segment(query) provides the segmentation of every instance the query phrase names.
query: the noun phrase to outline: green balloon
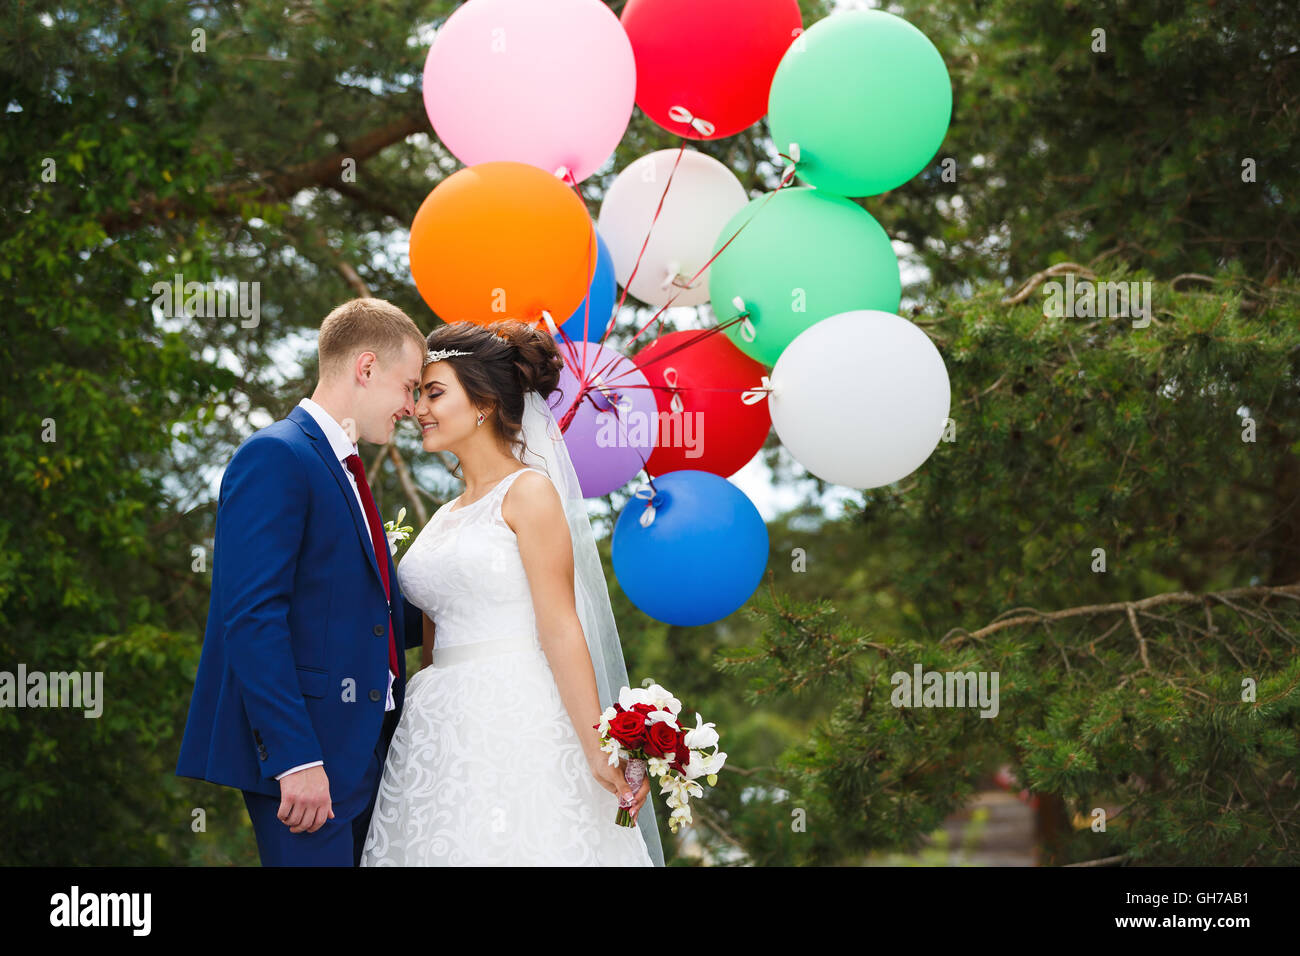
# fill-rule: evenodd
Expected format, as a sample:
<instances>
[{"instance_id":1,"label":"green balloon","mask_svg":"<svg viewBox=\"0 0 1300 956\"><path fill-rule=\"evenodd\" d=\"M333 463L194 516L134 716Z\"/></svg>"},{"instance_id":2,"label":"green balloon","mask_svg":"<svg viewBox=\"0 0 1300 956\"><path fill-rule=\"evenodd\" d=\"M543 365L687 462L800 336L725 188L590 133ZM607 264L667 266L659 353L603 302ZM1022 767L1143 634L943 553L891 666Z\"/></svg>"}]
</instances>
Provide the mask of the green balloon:
<instances>
[{"instance_id":1,"label":"green balloon","mask_svg":"<svg viewBox=\"0 0 1300 956\"><path fill-rule=\"evenodd\" d=\"M837 194L856 197L876 195L903 184L921 171L937 152L946 134L952 111L952 87L944 59L924 33L900 17L878 10L856 10L834 13L811 26L788 48L775 73L769 96L769 123L773 141L782 153L794 142L799 146L797 173L804 182Z\"/></svg>"},{"instance_id":2,"label":"green balloon","mask_svg":"<svg viewBox=\"0 0 1300 956\"><path fill-rule=\"evenodd\" d=\"M714 245L714 253L746 223L750 222L709 267L710 301L720 323L741 313L732 302L737 295L743 300L755 332L753 341L747 341L739 322L725 330L740 350L770 367L793 339L816 322L842 312L865 309L897 313L901 296L900 270L887 233L871 215L848 199L807 187L788 187L749 202L726 224Z\"/></svg>"}]
</instances>

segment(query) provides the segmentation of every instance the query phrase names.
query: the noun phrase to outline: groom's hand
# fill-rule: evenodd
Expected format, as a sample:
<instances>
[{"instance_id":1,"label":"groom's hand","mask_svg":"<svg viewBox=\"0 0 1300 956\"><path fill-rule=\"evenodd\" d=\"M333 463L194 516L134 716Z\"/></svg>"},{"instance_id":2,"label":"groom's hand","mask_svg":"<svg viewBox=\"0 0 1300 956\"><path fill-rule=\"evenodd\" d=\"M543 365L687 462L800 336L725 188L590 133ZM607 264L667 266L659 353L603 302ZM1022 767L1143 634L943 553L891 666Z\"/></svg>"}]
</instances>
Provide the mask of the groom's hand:
<instances>
[{"instance_id":1,"label":"groom's hand","mask_svg":"<svg viewBox=\"0 0 1300 956\"><path fill-rule=\"evenodd\" d=\"M291 833L314 832L328 820L334 817L330 795L328 778L322 766L315 766L289 774L280 779L282 801L276 816L291 829Z\"/></svg>"}]
</instances>

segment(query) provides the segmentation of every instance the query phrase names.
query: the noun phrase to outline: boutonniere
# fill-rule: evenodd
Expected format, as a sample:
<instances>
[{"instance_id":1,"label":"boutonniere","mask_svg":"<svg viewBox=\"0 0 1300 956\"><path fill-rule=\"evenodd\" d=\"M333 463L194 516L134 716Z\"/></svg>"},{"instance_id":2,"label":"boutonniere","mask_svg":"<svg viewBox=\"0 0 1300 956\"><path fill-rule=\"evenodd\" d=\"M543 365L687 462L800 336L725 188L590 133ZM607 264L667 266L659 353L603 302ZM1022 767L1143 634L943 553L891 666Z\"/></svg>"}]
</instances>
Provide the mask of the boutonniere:
<instances>
[{"instance_id":1,"label":"boutonniere","mask_svg":"<svg viewBox=\"0 0 1300 956\"><path fill-rule=\"evenodd\" d=\"M390 550L390 555L395 556L397 552L397 543L406 541L413 531L413 527L400 525L406 514L406 510L403 506L399 511L396 519L385 522L384 528Z\"/></svg>"}]
</instances>

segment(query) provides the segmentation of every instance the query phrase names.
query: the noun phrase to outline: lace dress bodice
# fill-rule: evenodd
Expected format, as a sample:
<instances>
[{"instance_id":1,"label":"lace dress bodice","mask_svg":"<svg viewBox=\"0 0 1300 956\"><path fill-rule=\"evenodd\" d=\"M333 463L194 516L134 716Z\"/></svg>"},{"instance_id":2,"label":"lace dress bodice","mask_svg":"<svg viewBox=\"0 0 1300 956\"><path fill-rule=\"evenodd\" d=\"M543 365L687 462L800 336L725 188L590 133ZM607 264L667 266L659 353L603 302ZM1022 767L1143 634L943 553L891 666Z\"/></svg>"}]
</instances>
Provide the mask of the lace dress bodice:
<instances>
[{"instance_id":1,"label":"lace dress bodice","mask_svg":"<svg viewBox=\"0 0 1300 956\"><path fill-rule=\"evenodd\" d=\"M462 506L459 497L439 508L402 558L397 571L402 592L434 622L437 649L485 641L528 636L537 639L537 625L527 578L514 533L502 516L502 503L510 486L523 472L536 470L525 466L501 479L484 497Z\"/></svg>"}]
</instances>

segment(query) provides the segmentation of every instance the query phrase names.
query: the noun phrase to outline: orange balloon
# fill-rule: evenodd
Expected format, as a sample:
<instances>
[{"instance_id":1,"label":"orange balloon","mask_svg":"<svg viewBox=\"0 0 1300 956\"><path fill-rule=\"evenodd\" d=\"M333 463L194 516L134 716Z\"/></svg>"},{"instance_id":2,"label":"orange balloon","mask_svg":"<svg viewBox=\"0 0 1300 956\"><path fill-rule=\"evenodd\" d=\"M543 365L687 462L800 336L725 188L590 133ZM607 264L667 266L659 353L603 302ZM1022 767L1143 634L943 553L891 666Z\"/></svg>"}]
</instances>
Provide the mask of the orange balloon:
<instances>
[{"instance_id":1,"label":"orange balloon","mask_svg":"<svg viewBox=\"0 0 1300 956\"><path fill-rule=\"evenodd\" d=\"M562 179L529 164L496 160L461 169L436 186L421 205L412 223L409 248L411 271L419 292L431 309L445 321L471 321L482 325L511 318L544 328L543 310L548 311L557 325L573 313L586 297L597 260L596 231L582 200Z\"/></svg>"}]
</instances>

